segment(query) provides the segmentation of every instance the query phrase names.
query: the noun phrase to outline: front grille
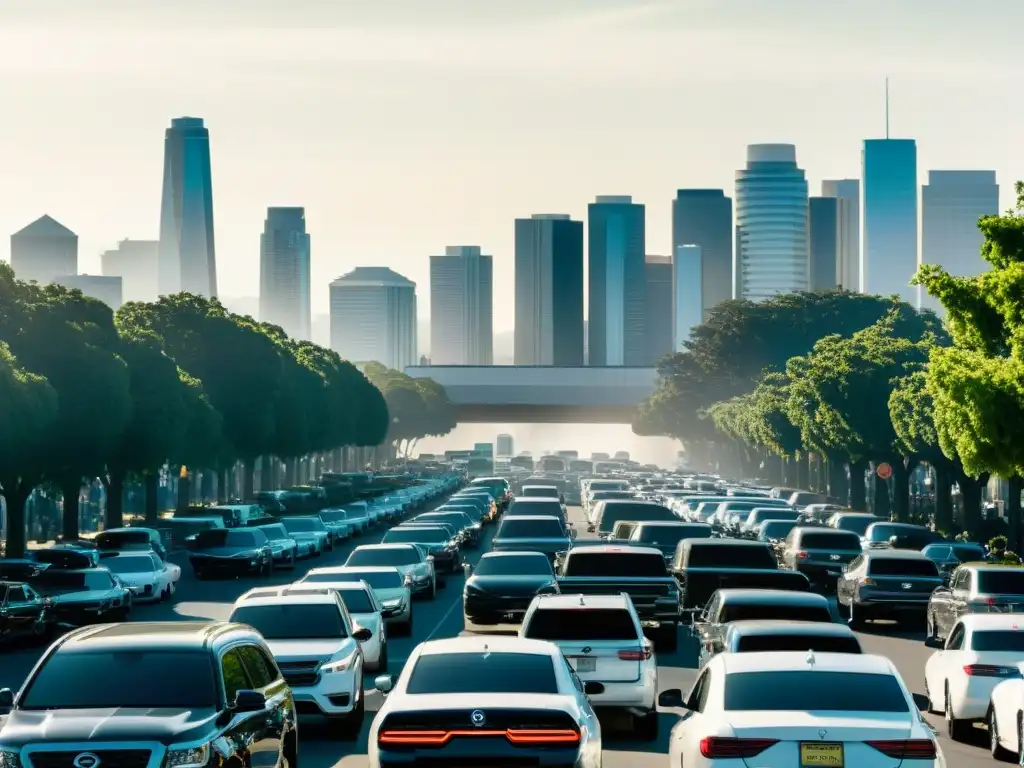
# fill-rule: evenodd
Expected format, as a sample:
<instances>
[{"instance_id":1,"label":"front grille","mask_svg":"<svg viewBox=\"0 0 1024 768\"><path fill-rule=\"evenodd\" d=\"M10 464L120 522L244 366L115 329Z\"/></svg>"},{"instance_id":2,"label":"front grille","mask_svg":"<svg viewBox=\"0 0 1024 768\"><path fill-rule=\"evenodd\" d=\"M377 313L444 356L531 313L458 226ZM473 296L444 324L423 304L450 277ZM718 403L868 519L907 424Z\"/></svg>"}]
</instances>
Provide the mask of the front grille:
<instances>
[{"instance_id":1,"label":"front grille","mask_svg":"<svg viewBox=\"0 0 1024 768\"><path fill-rule=\"evenodd\" d=\"M29 760L33 768L74 768L74 760L83 753L94 754L98 759L98 765L104 768L147 768L152 751L143 749L137 750L94 750L82 749L71 751L43 751L30 753Z\"/></svg>"},{"instance_id":2,"label":"front grille","mask_svg":"<svg viewBox=\"0 0 1024 768\"><path fill-rule=\"evenodd\" d=\"M576 729L577 725L573 718L564 712L543 710L501 709L481 707L486 719L485 729L490 730L518 729L522 730L563 729ZM379 730L455 730L472 728L471 714L475 709L439 710L420 712L396 712L388 715Z\"/></svg>"},{"instance_id":3,"label":"front grille","mask_svg":"<svg viewBox=\"0 0 1024 768\"><path fill-rule=\"evenodd\" d=\"M320 681L320 676L317 671L320 662L305 662L281 662L278 665L286 682L293 686L310 686L315 685Z\"/></svg>"},{"instance_id":4,"label":"front grille","mask_svg":"<svg viewBox=\"0 0 1024 768\"><path fill-rule=\"evenodd\" d=\"M151 595L153 591L153 585L149 584L146 584L143 589L145 595Z\"/></svg>"},{"instance_id":5,"label":"front grille","mask_svg":"<svg viewBox=\"0 0 1024 768\"><path fill-rule=\"evenodd\" d=\"M333 706L340 707L348 706L350 699L350 694L341 694L331 695L327 697L330 702Z\"/></svg>"}]
</instances>

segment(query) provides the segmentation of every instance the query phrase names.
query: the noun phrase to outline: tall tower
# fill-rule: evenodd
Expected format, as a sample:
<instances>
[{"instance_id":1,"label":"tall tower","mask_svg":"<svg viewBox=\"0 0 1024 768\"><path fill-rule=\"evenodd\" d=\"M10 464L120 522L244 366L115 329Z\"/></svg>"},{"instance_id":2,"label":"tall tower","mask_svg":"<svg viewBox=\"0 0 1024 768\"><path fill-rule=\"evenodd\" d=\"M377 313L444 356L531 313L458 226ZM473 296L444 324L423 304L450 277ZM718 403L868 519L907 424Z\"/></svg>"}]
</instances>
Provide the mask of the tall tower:
<instances>
[{"instance_id":1,"label":"tall tower","mask_svg":"<svg viewBox=\"0 0 1024 768\"><path fill-rule=\"evenodd\" d=\"M909 284L918 267L918 196L916 142L911 139L886 139L865 140L862 155L863 178L862 225L863 256L862 261L861 290L866 293L886 296L895 295L914 306L918 303L917 289Z\"/></svg>"},{"instance_id":2,"label":"tall tower","mask_svg":"<svg viewBox=\"0 0 1024 768\"><path fill-rule=\"evenodd\" d=\"M797 166L795 145L786 144L759 144L747 146L747 168L736 172L738 251L738 298L761 301L782 293L807 290L809 286L808 207L808 189L804 171Z\"/></svg>"},{"instance_id":3,"label":"tall tower","mask_svg":"<svg viewBox=\"0 0 1024 768\"><path fill-rule=\"evenodd\" d=\"M809 202L810 283L811 291L830 291L839 287L840 247L841 238L840 205L843 201L834 197L810 197Z\"/></svg>"},{"instance_id":4,"label":"tall tower","mask_svg":"<svg viewBox=\"0 0 1024 768\"><path fill-rule=\"evenodd\" d=\"M78 274L78 235L48 215L44 215L10 236L10 261L16 277L23 281L35 281L42 285L52 283L59 277Z\"/></svg>"},{"instance_id":5,"label":"tall tower","mask_svg":"<svg viewBox=\"0 0 1024 768\"><path fill-rule=\"evenodd\" d=\"M840 287L849 291L861 291L860 190L860 179L822 180L821 197L837 198L837 213L839 220L839 251L837 267L837 281Z\"/></svg>"},{"instance_id":6,"label":"tall tower","mask_svg":"<svg viewBox=\"0 0 1024 768\"><path fill-rule=\"evenodd\" d=\"M430 256L430 279L431 301L430 333L431 364L436 365L493 365L493 260L491 256L482 254L479 246L448 246L444 255Z\"/></svg>"},{"instance_id":7,"label":"tall tower","mask_svg":"<svg viewBox=\"0 0 1024 768\"><path fill-rule=\"evenodd\" d=\"M647 339L647 358L644 365L655 366L661 358L673 351L673 260L671 256L647 255L645 266L646 279L645 310L645 332Z\"/></svg>"},{"instance_id":8,"label":"tall tower","mask_svg":"<svg viewBox=\"0 0 1024 768\"><path fill-rule=\"evenodd\" d=\"M702 305L705 321L715 306L732 298L734 294L733 211L733 201L720 189L678 189L672 207L672 254L681 245L698 245L701 253Z\"/></svg>"},{"instance_id":9,"label":"tall tower","mask_svg":"<svg viewBox=\"0 0 1024 768\"><path fill-rule=\"evenodd\" d=\"M355 364L377 362L399 371L418 362L417 343L415 283L387 268L381 267L359 267L330 283L331 348L346 359Z\"/></svg>"},{"instance_id":10,"label":"tall tower","mask_svg":"<svg viewBox=\"0 0 1024 768\"><path fill-rule=\"evenodd\" d=\"M672 273L673 292L672 299L673 339L673 351L683 351L683 344L690 339L692 329L704 321L703 295L701 290L703 261L700 246L689 244L676 247L673 258Z\"/></svg>"},{"instance_id":11,"label":"tall tower","mask_svg":"<svg viewBox=\"0 0 1024 768\"><path fill-rule=\"evenodd\" d=\"M159 273L159 291L165 295L183 291L210 297L217 296L209 133L201 118L183 117L173 119L165 134L164 168L160 228Z\"/></svg>"},{"instance_id":12,"label":"tall tower","mask_svg":"<svg viewBox=\"0 0 1024 768\"><path fill-rule=\"evenodd\" d=\"M260 320L282 327L290 337L300 340L311 340L310 273L310 237L307 231L303 207L270 207L267 212L264 229L260 239Z\"/></svg>"}]
</instances>

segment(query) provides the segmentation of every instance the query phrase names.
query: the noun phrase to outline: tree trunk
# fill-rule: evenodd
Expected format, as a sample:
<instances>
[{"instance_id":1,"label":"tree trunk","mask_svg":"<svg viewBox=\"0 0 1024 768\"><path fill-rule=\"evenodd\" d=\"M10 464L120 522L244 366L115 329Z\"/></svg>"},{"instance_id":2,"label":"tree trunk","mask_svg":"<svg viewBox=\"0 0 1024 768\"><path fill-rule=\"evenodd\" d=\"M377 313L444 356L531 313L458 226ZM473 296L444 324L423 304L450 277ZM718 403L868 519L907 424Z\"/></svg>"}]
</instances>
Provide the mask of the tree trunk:
<instances>
[{"instance_id":1,"label":"tree trunk","mask_svg":"<svg viewBox=\"0 0 1024 768\"><path fill-rule=\"evenodd\" d=\"M177 488L176 511L181 512L185 511L191 503L191 476L187 474L183 475L179 474Z\"/></svg>"},{"instance_id":2,"label":"tree trunk","mask_svg":"<svg viewBox=\"0 0 1024 768\"><path fill-rule=\"evenodd\" d=\"M799 490L807 490L810 484L809 471L809 460L806 452L802 451L798 453L796 460L796 483L794 487Z\"/></svg>"},{"instance_id":3,"label":"tree trunk","mask_svg":"<svg viewBox=\"0 0 1024 768\"><path fill-rule=\"evenodd\" d=\"M855 510L860 511L867 511L865 474L868 468L868 462L864 459L849 464L850 470L850 507Z\"/></svg>"},{"instance_id":4,"label":"tree trunk","mask_svg":"<svg viewBox=\"0 0 1024 768\"><path fill-rule=\"evenodd\" d=\"M123 527L124 523L123 505L124 499L124 485L126 473L120 470L112 470L103 479L107 494L104 528L109 529Z\"/></svg>"},{"instance_id":5,"label":"tree trunk","mask_svg":"<svg viewBox=\"0 0 1024 768\"><path fill-rule=\"evenodd\" d=\"M782 457L771 455L766 455L765 460L766 476L770 483L774 485L781 485L784 483L783 470L783 461Z\"/></svg>"},{"instance_id":6,"label":"tree trunk","mask_svg":"<svg viewBox=\"0 0 1024 768\"><path fill-rule=\"evenodd\" d=\"M892 482L892 509L897 522L910 522L910 475L917 463L915 459L899 459L890 463L893 469Z\"/></svg>"},{"instance_id":7,"label":"tree trunk","mask_svg":"<svg viewBox=\"0 0 1024 768\"><path fill-rule=\"evenodd\" d=\"M62 534L65 540L77 540L80 535L80 496L82 484L82 477L64 479L59 483L63 499Z\"/></svg>"},{"instance_id":8,"label":"tree trunk","mask_svg":"<svg viewBox=\"0 0 1024 768\"><path fill-rule=\"evenodd\" d=\"M849 485L847 480L846 467L845 463L839 458L828 458L826 461L826 469L828 477L828 487L827 494L835 498L845 506L849 503Z\"/></svg>"},{"instance_id":9,"label":"tree trunk","mask_svg":"<svg viewBox=\"0 0 1024 768\"><path fill-rule=\"evenodd\" d=\"M783 459L782 475L783 473L782 483L784 486L793 487L796 483L796 462L794 456L788 456Z\"/></svg>"},{"instance_id":10,"label":"tree trunk","mask_svg":"<svg viewBox=\"0 0 1024 768\"><path fill-rule=\"evenodd\" d=\"M1008 493L1005 508L1009 525L1008 540L1009 544L1008 549L1018 554L1022 551L1021 546L1021 494L1024 489L1024 479L1020 476L1015 476L1008 479Z\"/></svg>"},{"instance_id":11,"label":"tree trunk","mask_svg":"<svg viewBox=\"0 0 1024 768\"><path fill-rule=\"evenodd\" d=\"M143 477L145 512L145 519L147 527L156 527L159 521L159 477L157 471L151 471L146 473Z\"/></svg>"},{"instance_id":12,"label":"tree trunk","mask_svg":"<svg viewBox=\"0 0 1024 768\"><path fill-rule=\"evenodd\" d=\"M881 480L876 473L872 473L870 484L873 490L872 499L872 513L879 517L888 518L891 510L890 505L889 481Z\"/></svg>"},{"instance_id":13,"label":"tree trunk","mask_svg":"<svg viewBox=\"0 0 1024 768\"><path fill-rule=\"evenodd\" d=\"M934 491L935 495L935 530L947 534L953 534L955 526L953 517L952 490L952 475L950 467L944 462L937 462L932 465L934 471L935 485Z\"/></svg>"},{"instance_id":14,"label":"tree trunk","mask_svg":"<svg viewBox=\"0 0 1024 768\"><path fill-rule=\"evenodd\" d=\"M244 459L243 468L243 476L242 501L247 502L251 501L254 497L255 493L255 480L254 476L255 472L255 459ZM267 467L266 463L263 464L264 474ZM262 460L267 463L267 456ZM271 489L276 486L270 486Z\"/></svg>"},{"instance_id":15,"label":"tree trunk","mask_svg":"<svg viewBox=\"0 0 1024 768\"><path fill-rule=\"evenodd\" d=\"M963 514L962 527L973 536L979 535L981 531L981 509L983 488L987 485L989 477L988 473L978 478L973 478L966 475L958 464L955 474L957 483L961 489Z\"/></svg>"},{"instance_id":16,"label":"tree trunk","mask_svg":"<svg viewBox=\"0 0 1024 768\"><path fill-rule=\"evenodd\" d=\"M0 483L6 507L6 542L4 554L6 558L20 558L25 556L27 541L26 518L26 510L27 502L35 486L33 482L27 482L20 478L5 478Z\"/></svg>"}]
</instances>

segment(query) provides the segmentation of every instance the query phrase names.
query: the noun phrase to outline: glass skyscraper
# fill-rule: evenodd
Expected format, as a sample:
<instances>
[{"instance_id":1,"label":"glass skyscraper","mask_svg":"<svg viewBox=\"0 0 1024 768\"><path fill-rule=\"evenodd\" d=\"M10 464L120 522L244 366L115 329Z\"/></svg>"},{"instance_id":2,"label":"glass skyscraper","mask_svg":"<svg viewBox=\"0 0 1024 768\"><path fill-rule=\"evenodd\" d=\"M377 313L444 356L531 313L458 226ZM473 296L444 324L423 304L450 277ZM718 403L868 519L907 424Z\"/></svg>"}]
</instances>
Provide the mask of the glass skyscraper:
<instances>
[{"instance_id":1,"label":"glass skyscraper","mask_svg":"<svg viewBox=\"0 0 1024 768\"><path fill-rule=\"evenodd\" d=\"M839 285L841 230L840 206L843 201L835 197L810 197L809 202L810 281L811 291L826 291L835 290Z\"/></svg>"},{"instance_id":2,"label":"glass skyscraper","mask_svg":"<svg viewBox=\"0 0 1024 768\"><path fill-rule=\"evenodd\" d=\"M588 261L589 267L588 364L594 366L640 366L646 363L645 323L645 207L632 201L630 196L599 196L588 207Z\"/></svg>"},{"instance_id":3,"label":"glass skyscraper","mask_svg":"<svg viewBox=\"0 0 1024 768\"><path fill-rule=\"evenodd\" d=\"M682 245L676 247L673 260L673 297L672 304L673 326L673 351L682 351L684 342L690 339L692 329L703 322L704 318L702 291L702 249L697 245Z\"/></svg>"},{"instance_id":4,"label":"glass skyscraper","mask_svg":"<svg viewBox=\"0 0 1024 768\"><path fill-rule=\"evenodd\" d=\"M479 246L448 246L444 255L430 256L431 315L430 320L430 336L431 364L436 365L493 365L493 260L491 256L482 254Z\"/></svg>"},{"instance_id":5,"label":"glass skyscraper","mask_svg":"<svg viewBox=\"0 0 1024 768\"><path fill-rule=\"evenodd\" d=\"M759 301L784 293L807 290L809 286L808 203L808 185L803 170L797 166L795 146L787 144L760 144L747 146L747 168L736 171L737 233L737 298Z\"/></svg>"},{"instance_id":6,"label":"glass skyscraper","mask_svg":"<svg viewBox=\"0 0 1024 768\"><path fill-rule=\"evenodd\" d=\"M822 180L821 196L837 199L837 211L839 219L839 252L837 268L837 281L842 288L849 291L861 291L860 208L860 180L856 179Z\"/></svg>"},{"instance_id":7,"label":"glass skyscraper","mask_svg":"<svg viewBox=\"0 0 1024 768\"><path fill-rule=\"evenodd\" d=\"M647 338L647 358L643 365L655 366L659 360L673 350L673 286L672 282L673 266L671 256L650 255L646 257L645 333Z\"/></svg>"},{"instance_id":8,"label":"glass skyscraper","mask_svg":"<svg viewBox=\"0 0 1024 768\"><path fill-rule=\"evenodd\" d=\"M359 267L332 282L330 288L331 348L344 358L355 364L378 362L392 369L401 370L418 362L417 343L417 309L415 283L387 268L381 267Z\"/></svg>"},{"instance_id":9,"label":"glass skyscraper","mask_svg":"<svg viewBox=\"0 0 1024 768\"><path fill-rule=\"evenodd\" d=\"M862 155L863 177L862 220L862 292L887 296L895 295L914 306L918 304L917 289L909 284L918 267L918 194L916 144L913 139L874 139L865 141Z\"/></svg>"},{"instance_id":10,"label":"glass skyscraper","mask_svg":"<svg viewBox=\"0 0 1024 768\"><path fill-rule=\"evenodd\" d=\"M732 199L726 196L723 189L678 189L672 207L672 251L682 245L697 245L701 248L702 302L705 321L715 306L732 298L734 289L733 214Z\"/></svg>"},{"instance_id":11,"label":"glass skyscraper","mask_svg":"<svg viewBox=\"0 0 1024 768\"><path fill-rule=\"evenodd\" d=\"M282 327L290 337L300 340L311 340L310 269L310 237L306 230L304 207L273 207L268 209L264 230L261 236L260 320Z\"/></svg>"}]
</instances>

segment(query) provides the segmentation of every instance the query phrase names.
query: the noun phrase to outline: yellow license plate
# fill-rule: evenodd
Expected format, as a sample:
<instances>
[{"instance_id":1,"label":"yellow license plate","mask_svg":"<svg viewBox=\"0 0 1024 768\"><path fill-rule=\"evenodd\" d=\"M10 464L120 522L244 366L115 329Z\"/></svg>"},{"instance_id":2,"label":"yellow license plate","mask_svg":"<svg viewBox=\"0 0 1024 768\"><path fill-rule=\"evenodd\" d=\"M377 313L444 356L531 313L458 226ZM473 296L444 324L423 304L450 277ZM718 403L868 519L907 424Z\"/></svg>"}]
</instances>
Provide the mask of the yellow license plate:
<instances>
[{"instance_id":1,"label":"yellow license plate","mask_svg":"<svg viewBox=\"0 0 1024 768\"><path fill-rule=\"evenodd\" d=\"M801 768L821 767L836 768L843 768L844 764L843 743L800 743L800 762Z\"/></svg>"}]
</instances>

